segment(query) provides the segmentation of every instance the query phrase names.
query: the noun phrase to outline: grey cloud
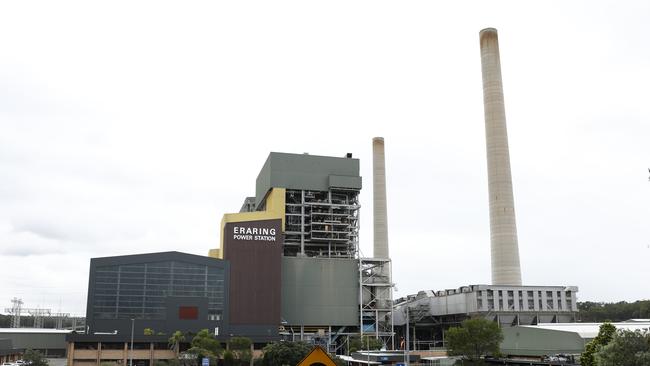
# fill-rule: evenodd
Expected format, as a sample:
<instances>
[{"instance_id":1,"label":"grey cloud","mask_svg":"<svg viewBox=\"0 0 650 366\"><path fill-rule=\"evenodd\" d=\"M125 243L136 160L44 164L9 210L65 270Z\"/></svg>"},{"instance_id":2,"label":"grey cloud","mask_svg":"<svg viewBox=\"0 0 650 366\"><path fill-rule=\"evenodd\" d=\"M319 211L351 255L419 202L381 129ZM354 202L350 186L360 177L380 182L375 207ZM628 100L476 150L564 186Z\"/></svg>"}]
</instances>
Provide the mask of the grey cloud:
<instances>
[{"instance_id":1,"label":"grey cloud","mask_svg":"<svg viewBox=\"0 0 650 366\"><path fill-rule=\"evenodd\" d=\"M29 233L44 239L65 241L69 246L84 245L91 243L100 243L108 241L126 241L142 238L145 234L142 228L138 227L139 221L129 222L118 217L111 217L107 215L96 215L90 212L73 213L60 217L45 213L39 217L26 218L12 221L14 233Z\"/></svg>"},{"instance_id":2,"label":"grey cloud","mask_svg":"<svg viewBox=\"0 0 650 366\"><path fill-rule=\"evenodd\" d=\"M63 248L51 246L41 247L36 247L31 244L24 243L26 244L20 244L3 246L2 251L1 249L0 254L8 256L16 256L20 257L33 256L49 255L54 254L65 254L66 252Z\"/></svg>"},{"instance_id":3,"label":"grey cloud","mask_svg":"<svg viewBox=\"0 0 650 366\"><path fill-rule=\"evenodd\" d=\"M62 254L66 252L62 245L61 241L47 238L35 233L27 231L17 231L5 225L0 227L0 255L25 257L26 256L37 256L51 254Z\"/></svg>"},{"instance_id":4,"label":"grey cloud","mask_svg":"<svg viewBox=\"0 0 650 366\"><path fill-rule=\"evenodd\" d=\"M14 232L19 233L24 232L33 234L47 239L60 240L66 240L70 238L69 233L66 233L62 228L57 226L50 223L34 221L33 221L14 224Z\"/></svg>"}]
</instances>

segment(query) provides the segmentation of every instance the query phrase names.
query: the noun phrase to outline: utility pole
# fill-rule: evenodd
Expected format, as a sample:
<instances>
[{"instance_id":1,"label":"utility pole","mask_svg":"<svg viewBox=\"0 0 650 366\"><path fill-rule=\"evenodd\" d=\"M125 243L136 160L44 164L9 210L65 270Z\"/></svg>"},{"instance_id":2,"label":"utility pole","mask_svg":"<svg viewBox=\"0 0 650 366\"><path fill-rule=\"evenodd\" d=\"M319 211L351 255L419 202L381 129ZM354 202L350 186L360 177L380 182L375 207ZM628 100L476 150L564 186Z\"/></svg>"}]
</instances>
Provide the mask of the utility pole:
<instances>
[{"instance_id":1,"label":"utility pole","mask_svg":"<svg viewBox=\"0 0 650 366\"><path fill-rule=\"evenodd\" d=\"M409 344L410 340L409 333L409 307L407 303L406 308L406 337L404 354L405 356L405 365L408 366L409 364Z\"/></svg>"},{"instance_id":2,"label":"utility pole","mask_svg":"<svg viewBox=\"0 0 650 366\"><path fill-rule=\"evenodd\" d=\"M130 356L130 362L129 366L133 366L133 351L134 333L134 323L135 319L133 317L131 320L132 325L131 330L131 337Z\"/></svg>"},{"instance_id":3,"label":"utility pole","mask_svg":"<svg viewBox=\"0 0 650 366\"><path fill-rule=\"evenodd\" d=\"M369 336L366 336L367 350L366 349L367 355L367 365L369 366L370 364L370 358L369 341Z\"/></svg>"}]
</instances>

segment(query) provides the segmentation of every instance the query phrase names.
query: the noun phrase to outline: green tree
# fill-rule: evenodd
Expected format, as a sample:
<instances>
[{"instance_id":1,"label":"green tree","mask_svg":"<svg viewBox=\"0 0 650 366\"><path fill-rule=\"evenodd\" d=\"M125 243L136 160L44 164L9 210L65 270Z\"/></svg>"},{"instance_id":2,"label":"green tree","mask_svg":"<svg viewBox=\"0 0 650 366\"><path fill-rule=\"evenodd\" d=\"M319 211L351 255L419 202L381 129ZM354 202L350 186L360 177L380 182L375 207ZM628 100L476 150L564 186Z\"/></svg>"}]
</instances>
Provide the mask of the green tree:
<instances>
[{"instance_id":1,"label":"green tree","mask_svg":"<svg viewBox=\"0 0 650 366\"><path fill-rule=\"evenodd\" d=\"M446 341L448 354L462 356L467 359L475 361L488 354L498 354L500 344L503 339L503 334L497 323L483 318L474 318L465 320L461 323L461 327L453 327L448 329L446 333Z\"/></svg>"},{"instance_id":2,"label":"green tree","mask_svg":"<svg viewBox=\"0 0 650 366\"><path fill-rule=\"evenodd\" d=\"M252 342L250 338L244 337L232 337L229 342L229 348L235 360L237 360L236 364L241 364L243 363L248 364L252 358L251 346Z\"/></svg>"},{"instance_id":3,"label":"green tree","mask_svg":"<svg viewBox=\"0 0 650 366\"><path fill-rule=\"evenodd\" d=\"M585 351L581 354L580 361L581 366L597 366L595 355L599 352L601 348L609 343L612 339L616 332L616 328L610 323L606 322L600 326L598 336L585 346Z\"/></svg>"},{"instance_id":4,"label":"green tree","mask_svg":"<svg viewBox=\"0 0 650 366\"><path fill-rule=\"evenodd\" d=\"M623 301L615 303L591 302L578 302L577 305L580 317L583 322L624 321L633 318L650 318L650 300L642 300L630 303Z\"/></svg>"},{"instance_id":5,"label":"green tree","mask_svg":"<svg viewBox=\"0 0 650 366\"><path fill-rule=\"evenodd\" d=\"M174 358L176 359L168 359L167 361L167 365L170 366L180 366L181 364L179 360L180 359Z\"/></svg>"},{"instance_id":6,"label":"green tree","mask_svg":"<svg viewBox=\"0 0 650 366\"><path fill-rule=\"evenodd\" d=\"M345 360L336 355L334 355L330 353L330 358L333 360L336 365L337 366L348 366L348 361Z\"/></svg>"},{"instance_id":7,"label":"green tree","mask_svg":"<svg viewBox=\"0 0 650 366\"><path fill-rule=\"evenodd\" d=\"M160 359L154 360L154 366L179 366L181 365L180 361L176 358L172 358L174 359ZM115 363L111 365L115 366Z\"/></svg>"},{"instance_id":8,"label":"green tree","mask_svg":"<svg viewBox=\"0 0 650 366\"><path fill-rule=\"evenodd\" d=\"M606 345L602 346L596 354L597 365L602 366L616 366L620 365L631 366L645 366L650 365L650 332L647 328L642 331L640 330L633 331L627 330L621 330L617 331L610 342Z\"/></svg>"},{"instance_id":9,"label":"green tree","mask_svg":"<svg viewBox=\"0 0 650 366\"><path fill-rule=\"evenodd\" d=\"M380 350L384 345L381 339L376 338L371 336L366 335L362 338L358 337L350 337L348 345L348 352L350 353L355 352L361 350Z\"/></svg>"},{"instance_id":10,"label":"green tree","mask_svg":"<svg viewBox=\"0 0 650 366\"><path fill-rule=\"evenodd\" d=\"M151 328L144 328L143 333L146 336L150 336L155 334L155 331Z\"/></svg>"},{"instance_id":11,"label":"green tree","mask_svg":"<svg viewBox=\"0 0 650 366\"><path fill-rule=\"evenodd\" d=\"M12 319L12 315L6 315L0 314L0 328L7 328L11 327Z\"/></svg>"},{"instance_id":12,"label":"green tree","mask_svg":"<svg viewBox=\"0 0 650 366\"><path fill-rule=\"evenodd\" d=\"M235 358L232 351L229 350L225 350L223 354L223 358L225 366L233 366L235 362Z\"/></svg>"},{"instance_id":13,"label":"green tree","mask_svg":"<svg viewBox=\"0 0 650 366\"><path fill-rule=\"evenodd\" d=\"M190 356L196 360L198 364L200 364L200 360L205 357L209 358L213 360L218 358L222 351L221 344L209 331L208 329L203 329L194 336L191 342L191 348L187 352Z\"/></svg>"},{"instance_id":14,"label":"green tree","mask_svg":"<svg viewBox=\"0 0 650 366\"><path fill-rule=\"evenodd\" d=\"M23 355L23 360L28 364L31 366L48 366L48 362L39 351L34 350L30 349L27 349Z\"/></svg>"},{"instance_id":15,"label":"green tree","mask_svg":"<svg viewBox=\"0 0 650 366\"><path fill-rule=\"evenodd\" d=\"M168 340L168 343L170 347L170 349L173 349L177 357L178 357L179 353L180 345L181 342L185 341L185 337L183 333L180 331L175 331L172 335Z\"/></svg>"},{"instance_id":16,"label":"green tree","mask_svg":"<svg viewBox=\"0 0 650 366\"><path fill-rule=\"evenodd\" d=\"M305 342L273 342L264 347L263 366L281 366L285 365L296 366L312 349L312 345Z\"/></svg>"},{"instance_id":17,"label":"green tree","mask_svg":"<svg viewBox=\"0 0 650 366\"><path fill-rule=\"evenodd\" d=\"M329 354L331 359L333 360L336 365L337 366L348 366L348 362L340 358L336 355Z\"/></svg>"}]
</instances>

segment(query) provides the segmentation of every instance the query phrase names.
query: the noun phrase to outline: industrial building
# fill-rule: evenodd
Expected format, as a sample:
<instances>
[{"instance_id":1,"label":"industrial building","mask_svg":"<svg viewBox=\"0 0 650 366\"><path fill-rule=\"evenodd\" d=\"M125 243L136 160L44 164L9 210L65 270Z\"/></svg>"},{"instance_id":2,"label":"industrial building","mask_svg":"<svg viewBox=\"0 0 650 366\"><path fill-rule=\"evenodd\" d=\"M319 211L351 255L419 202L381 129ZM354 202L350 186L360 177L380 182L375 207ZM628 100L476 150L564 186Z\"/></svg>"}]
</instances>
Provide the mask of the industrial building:
<instances>
[{"instance_id":1,"label":"industrial building","mask_svg":"<svg viewBox=\"0 0 650 366\"><path fill-rule=\"evenodd\" d=\"M145 327L151 329L156 333L170 334L176 331L195 331L206 327L217 334L228 332L228 262L206 257L177 252L156 253L98 258L91 259L87 305L87 334L103 333L130 334L133 324L140 334Z\"/></svg>"},{"instance_id":2,"label":"industrial building","mask_svg":"<svg viewBox=\"0 0 650 366\"><path fill-rule=\"evenodd\" d=\"M363 183L359 173L359 161L350 154L340 158L305 154L294 154L271 152L257 177L255 197L246 197L239 213L225 214L222 220L221 248L210 251L210 256L227 260L231 263L230 306L233 310L230 321L232 329L251 329L251 314L256 314L258 330L282 339L315 341L335 352L351 334L369 333L384 340L390 346L392 342L390 261L386 243L385 258L360 258L358 247L360 206L358 198Z\"/></svg>"},{"instance_id":3,"label":"industrial building","mask_svg":"<svg viewBox=\"0 0 650 366\"><path fill-rule=\"evenodd\" d=\"M91 265L87 318L89 337L104 332L117 334L118 344L137 318L137 329L147 327L168 334L176 330L211 329L219 339L245 335L257 343L283 339L312 341L335 353L344 346L350 336L369 334L382 339L387 349L396 349L395 334L404 335L407 349L430 349L444 346L444 331L469 317L478 316L494 320L504 327L576 321L576 286L522 286L497 31L489 27L480 32L488 175L492 284L464 286L454 290L426 291L392 302L393 285L388 244L385 155L383 138L373 138L373 257L363 258L359 251L360 190L359 161L350 154L339 157L271 152L257 177L254 196L245 197L239 212L224 214L221 223L220 247L209 251L208 257L193 256L176 252L94 259ZM150 338L150 357L157 346ZM75 334L71 339L84 340Z\"/></svg>"},{"instance_id":4,"label":"industrial building","mask_svg":"<svg viewBox=\"0 0 650 366\"><path fill-rule=\"evenodd\" d=\"M176 331L195 333L202 329L208 329L223 341L229 336L229 263L223 260L177 252L154 253L97 258L91 258L86 316L86 331L83 335L73 332L66 335L68 365L98 365L102 362L125 364L130 341L134 340L133 361L140 366L150 366L155 359L168 359L176 357L169 349L167 339ZM144 334L147 327L152 335Z\"/></svg>"},{"instance_id":5,"label":"industrial building","mask_svg":"<svg viewBox=\"0 0 650 366\"><path fill-rule=\"evenodd\" d=\"M68 334L68 361L71 366L109 362L122 365L126 360L130 339L134 338L134 362L141 366L149 366L157 359L169 359L175 356L168 348L166 340L175 331L194 333L208 328L221 342L235 336L249 337L258 348L269 342L283 339L311 341L335 352L347 344L349 335L369 334L382 339L391 348L393 333L391 316L392 294L385 214L377 232L383 232L383 245L375 246L383 258L360 258L358 246L360 204L357 199L363 182L359 174L359 160L347 154L345 158L272 152L268 157L256 180L256 196L245 198L240 212L224 215L221 224L221 245L206 257L177 252L152 253L91 259L86 320L86 334ZM376 167L383 163L383 139L374 139L373 150L379 156L375 161ZM385 176L379 175L383 181L385 201Z\"/></svg>"},{"instance_id":6,"label":"industrial building","mask_svg":"<svg viewBox=\"0 0 650 366\"><path fill-rule=\"evenodd\" d=\"M487 163L492 285L474 285L440 291L423 291L397 300L394 306L393 319L397 334L405 339L407 347L411 349L431 349L445 346L444 334L449 327L456 326L469 317L481 317L495 321L502 327L548 323L563 323L576 321L577 310L576 295L579 289L575 286L523 286L521 272L511 171L497 30L492 27L480 31L479 36L482 72Z\"/></svg>"},{"instance_id":7,"label":"industrial building","mask_svg":"<svg viewBox=\"0 0 650 366\"><path fill-rule=\"evenodd\" d=\"M133 348L131 348L131 339L130 334L74 334L67 335L67 366L129 365L129 361L133 359L133 365L140 366L153 366L156 360L167 360L177 358L176 353L169 348L168 341L169 335L145 335L141 333L135 334L133 338Z\"/></svg>"},{"instance_id":8,"label":"industrial building","mask_svg":"<svg viewBox=\"0 0 650 366\"><path fill-rule=\"evenodd\" d=\"M0 340L4 340L4 343L5 347L10 344L12 348L8 351L16 353L22 353L28 349L39 350L45 357L52 358L57 358L64 357L66 353L66 336L72 332L71 330L36 328L0 328ZM5 356L9 356L10 353Z\"/></svg>"},{"instance_id":9,"label":"industrial building","mask_svg":"<svg viewBox=\"0 0 650 366\"><path fill-rule=\"evenodd\" d=\"M534 325L540 323L566 323L576 321L577 309L576 297L577 287L543 286L514 286L473 285L442 291L422 291L415 295L396 300L395 310L393 316L395 325L398 329L398 334L405 336L407 331L407 315L408 319L409 349L426 350L444 346L444 333L450 326L458 326L460 322L471 317L482 317L496 322L503 328L521 325Z\"/></svg>"},{"instance_id":10,"label":"industrial building","mask_svg":"<svg viewBox=\"0 0 650 366\"><path fill-rule=\"evenodd\" d=\"M513 192L505 111L505 107L497 29L487 28L480 31L479 35L482 70L488 177L492 286L480 286L462 287L458 291L474 295L459 296L446 291L444 297L452 296L455 300L464 299L467 304L467 313L471 314L474 308L485 317L492 317L502 325L536 324L540 322L573 322L577 311L576 294L579 289L575 286L522 286Z\"/></svg>"},{"instance_id":11,"label":"industrial building","mask_svg":"<svg viewBox=\"0 0 650 366\"><path fill-rule=\"evenodd\" d=\"M9 363L16 360L20 359L22 352L19 350L13 347L13 343L11 339L7 338L3 338L0 334L0 364Z\"/></svg>"},{"instance_id":12,"label":"industrial building","mask_svg":"<svg viewBox=\"0 0 650 366\"><path fill-rule=\"evenodd\" d=\"M541 323L536 325L525 325L507 328L503 328L504 339L501 345L501 352L505 355L520 357L540 357L546 355L559 353L576 355L583 352L587 343L597 336L602 323L568 323L558 324ZM646 319L641 321L635 321L629 320L624 322L610 323L618 330L627 330L631 331L650 329L650 321Z\"/></svg>"}]
</instances>

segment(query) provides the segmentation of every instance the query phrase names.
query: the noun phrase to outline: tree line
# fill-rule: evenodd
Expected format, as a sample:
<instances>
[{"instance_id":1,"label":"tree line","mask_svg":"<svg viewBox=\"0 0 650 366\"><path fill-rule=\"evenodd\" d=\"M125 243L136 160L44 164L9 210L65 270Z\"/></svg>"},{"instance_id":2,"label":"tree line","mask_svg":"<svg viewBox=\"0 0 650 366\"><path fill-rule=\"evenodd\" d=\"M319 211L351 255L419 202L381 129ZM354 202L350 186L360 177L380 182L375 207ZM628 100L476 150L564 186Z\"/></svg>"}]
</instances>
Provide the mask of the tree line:
<instances>
[{"instance_id":1,"label":"tree line","mask_svg":"<svg viewBox=\"0 0 650 366\"><path fill-rule=\"evenodd\" d=\"M616 322L624 321L630 319L650 319L650 300L641 300L629 303L624 301L615 303L595 302L578 302L577 305L579 312L578 314L581 322L603 322L607 321Z\"/></svg>"},{"instance_id":2,"label":"tree line","mask_svg":"<svg viewBox=\"0 0 650 366\"><path fill-rule=\"evenodd\" d=\"M206 329L194 334L185 334L179 331L174 332L168 340L169 346L177 354L177 359L160 362L153 366L200 366L203 358L209 358L211 366L248 366L252 363L256 366L276 366L297 365L313 349L314 345L307 342L294 342L284 341L268 343L262 350L263 357L254 359L251 350L252 340L246 337L231 337L227 343L227 349L223 348L220 341ZM364 336L364 338L356 337L351 337L347 345L349 353L362 349L377 350L384 346L380 340L370 337ZM330 354L330 356L338 366L347 366L346 362L334 355Z\"/></svg>"}]
</instances>

